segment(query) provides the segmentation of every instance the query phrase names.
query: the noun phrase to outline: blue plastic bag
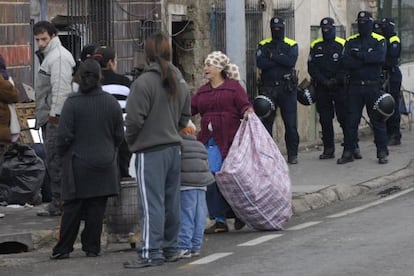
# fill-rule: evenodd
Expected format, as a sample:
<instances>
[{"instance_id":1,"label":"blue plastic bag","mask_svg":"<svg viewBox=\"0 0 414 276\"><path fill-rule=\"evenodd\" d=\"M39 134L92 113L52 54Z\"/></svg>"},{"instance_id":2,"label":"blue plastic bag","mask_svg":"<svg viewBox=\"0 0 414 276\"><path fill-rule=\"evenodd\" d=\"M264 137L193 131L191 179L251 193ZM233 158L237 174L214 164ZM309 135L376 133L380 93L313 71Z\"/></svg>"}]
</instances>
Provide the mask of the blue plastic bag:
<instances>
[{"instance_id":1,"label":"blue plastic bag","mask_svg":"<svg viewBox=\"0 0 414 276\"><path fill-rule=\"evenodd\" d=\"M213 138L210 138L205 146L206 146L207 151L208 155L208 159L210 171L214 174L219 171L220 171L222 164L222 156L220 150L218 146Z\"/></svg>"}]
</instances>

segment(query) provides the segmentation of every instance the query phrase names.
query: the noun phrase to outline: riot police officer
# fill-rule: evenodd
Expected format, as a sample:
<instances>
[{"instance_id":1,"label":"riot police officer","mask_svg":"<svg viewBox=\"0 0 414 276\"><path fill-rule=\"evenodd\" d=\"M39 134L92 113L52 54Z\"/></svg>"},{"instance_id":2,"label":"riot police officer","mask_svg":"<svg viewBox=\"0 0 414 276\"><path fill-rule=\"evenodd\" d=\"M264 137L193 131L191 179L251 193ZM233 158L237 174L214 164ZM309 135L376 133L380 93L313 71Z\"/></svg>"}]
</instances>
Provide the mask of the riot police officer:
<instances>
[{"instance_id":1,"label":"riot police officer","mask_svg":"<svg viewBox=\"0 0 414 276\"><path fill-rule=\"evenodd\" d=\"M388 160L387 136L385 122L381 120L374 119L372 115L373 109L375 102L381 94L381 83L382 67L385 61L386 51L386 42L384 37L373 32L373 19L371 14L366 11L360 11L357 18L358 26L358 33L349 37L345 43L343 59L344 68L348 69L349 77L349 87L347 95L347 115L344 136L344 150L341 158L337 160L337 164L344 164L354 160L353 153L358 137L358 127L362 114L363 109L365 105L372 122L374 133L374 140L377 150L377 156L379 164L386 164Z\"/></svg>"},{"instance_id":2,"label":"riot police officer","mask_svg":"<svg viewBox=\"0 0 414 276\"><path fill-rule=\"evenodd\" d=\"M285 139L288 157L288 163L293 164L298 164L297 156L298 152L299 137L297 129L297 110L296 93L297 79L294 68L298 57L298 45L296 41L285 36L285 23L283 19L279 17L273 17L270 22L272 37L260 41L256 53L256 60L257 66L261 71L261 86L260 93L268 97L273 101L275 108L270 115L261 119L268 132L272 135L272 130L274 121L276 114L276 108L280 108L281 114L285 129Z\"/></svg>"},{"instance_id":3,"label":"riot police officer","mask_svg":"<svg viewBox=\"0 0 414 276\"><path fill-rule=\"evenodd\" d=\"M399 111L399 106L401 95L401 91L402 74L399 67L401 48L400 40L394 29L395 24L393 18L383 18L381 21L381 25L382 35L387 39L387 51L384 69L384 74L387 78L386 92L390 93L394 99L395 106L393 115L386 121L387 133L389 140L388 145L401 145L401 134L400 127L401 115Z\"/></svg>"},{"instance_id":4,"label":"riot police officer","mask_svg":"<svg viewBox=\"0 0 414 276\"><path fill-rule=\"evenodd\" d=\"M321 20L320 25L322 34L322 38L317 38L311 43L310 52L308 60L308 71L314 84L316 92L316 108L319 115L319 120L322 130L322 139L324 148L323 153L318 157L321 159L330 159L335 157L334 154L335 150L333 120L335 113L342 130L345 125L345 99L344 82L345 74L342 68L342 54L345 41L344 39L336 36L336 30L333 18L326 17Z\"/></svg>"}]
</instances>

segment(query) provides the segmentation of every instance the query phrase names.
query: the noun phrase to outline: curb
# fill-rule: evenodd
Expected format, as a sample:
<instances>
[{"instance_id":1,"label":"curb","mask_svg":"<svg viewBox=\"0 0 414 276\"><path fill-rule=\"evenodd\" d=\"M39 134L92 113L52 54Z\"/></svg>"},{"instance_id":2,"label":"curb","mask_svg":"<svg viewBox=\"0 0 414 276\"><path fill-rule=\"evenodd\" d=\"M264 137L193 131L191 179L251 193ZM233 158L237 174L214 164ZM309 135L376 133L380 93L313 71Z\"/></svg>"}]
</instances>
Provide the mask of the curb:
<instances>
[{"instance_id":1,"label":"curb","mask_svg":"<svg viewBox=\"0 0 414 276\"><path fill-rule=\"evenodd\" d=\"M296 215L303 213L307 211L317 209L333 203L333 202L346 200L369 191L386 185L398 180L414 175L414 159L409 162L409 164L404 168L393 172L387 175L378 177L361 183L350 186L334 185L320 190L316 192L303 195L293 196L292 201L292 206L293 214Z\"/></svg>"}]
</instances>

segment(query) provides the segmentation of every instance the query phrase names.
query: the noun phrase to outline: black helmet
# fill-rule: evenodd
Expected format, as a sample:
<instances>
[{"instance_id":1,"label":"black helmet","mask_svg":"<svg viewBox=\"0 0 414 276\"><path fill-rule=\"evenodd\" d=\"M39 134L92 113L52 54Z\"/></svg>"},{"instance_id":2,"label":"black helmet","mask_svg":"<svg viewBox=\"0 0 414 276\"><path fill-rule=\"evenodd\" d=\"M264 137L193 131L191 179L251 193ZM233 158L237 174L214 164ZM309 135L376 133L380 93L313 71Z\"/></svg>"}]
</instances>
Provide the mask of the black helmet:
<instances>
[{"instance_id":1,"label":"black helmet","mask_svg":"<svg viewBox=\"0 0 414 276\"><path fill-rule=\"evenodd\" d=\"M311 105L315 103L316 101L315 89L314 89L313 85L309 85L308 87L304 88L298 87L297 92L297 99L301 104L306 105Z\"/></svg>"},{"instance_id":2,"label":"black helmet","mask_svg":"<svg viewBox=\"0 0 414 276\"><path fill-rule=\"evenodd\" d=\"M395 103L394 98L388 93L384 93L375 101L372 110L372 119L378 121L386 121L389 117L393 115L394 111Z\"/></svg>"},{"instance_id":3,"label":"black helmet","mask_svg":"<svg viewBox=\"0 0 414 276\"><path fill-rule=\"evenodd\" d=\"M254 100L253 104L254 110L256 114L259 118L264 118L268 117L271 113L272 111L276 110L276 108L272 100L268 97L264 95L258 95Z\"/></svg>"}]
</instances>

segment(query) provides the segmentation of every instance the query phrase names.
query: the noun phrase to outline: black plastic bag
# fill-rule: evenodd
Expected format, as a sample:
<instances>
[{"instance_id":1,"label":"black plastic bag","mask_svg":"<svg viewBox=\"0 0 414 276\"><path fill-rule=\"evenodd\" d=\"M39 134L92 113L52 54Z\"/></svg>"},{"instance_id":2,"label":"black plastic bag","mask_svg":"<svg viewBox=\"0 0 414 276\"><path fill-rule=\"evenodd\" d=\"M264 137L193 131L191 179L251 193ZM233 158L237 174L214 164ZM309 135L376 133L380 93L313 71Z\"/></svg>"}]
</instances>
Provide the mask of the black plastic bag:
<instances>
[{"instance_id":1,"label":"black plastic bag","mask_svg":"<svg viewBox=\"0 0 414 276\"><path fill-rule=\"evenodd\" d=\"M25 203L32 204L37 204L41 203L40 189L43 183L45 172L45 167L42 159L38 157L33 149L27 145L23 144L17 144L17 143L10 146L4 155L4 159L1 165L2 168L0 176L0 183L3 188L2 190L6 190L5 186L9 187L8 191L1 192L3 199L9 204L19 204L24 205Z\"/></svg>"}]
</instances>

